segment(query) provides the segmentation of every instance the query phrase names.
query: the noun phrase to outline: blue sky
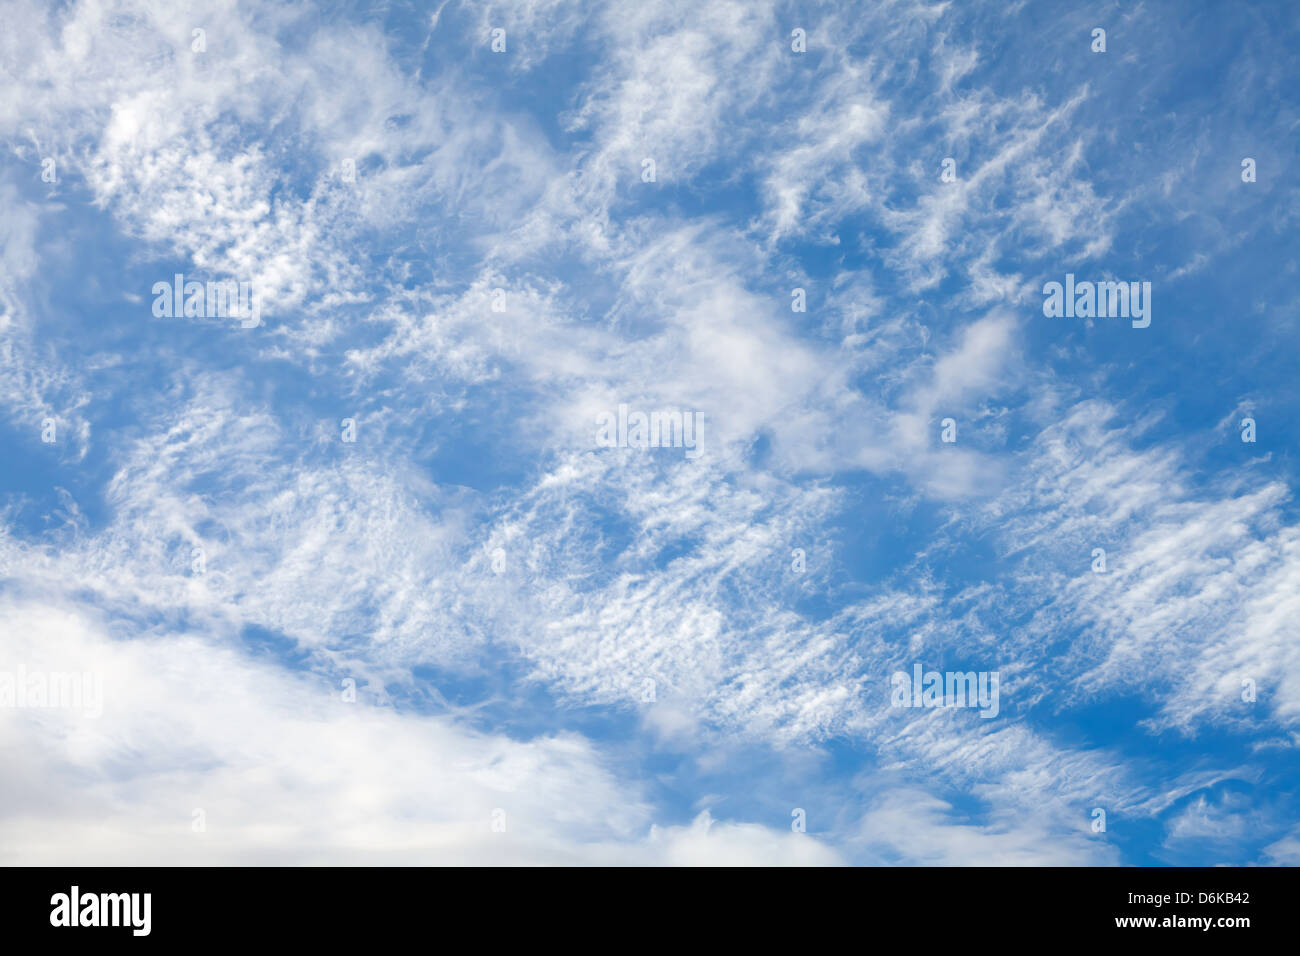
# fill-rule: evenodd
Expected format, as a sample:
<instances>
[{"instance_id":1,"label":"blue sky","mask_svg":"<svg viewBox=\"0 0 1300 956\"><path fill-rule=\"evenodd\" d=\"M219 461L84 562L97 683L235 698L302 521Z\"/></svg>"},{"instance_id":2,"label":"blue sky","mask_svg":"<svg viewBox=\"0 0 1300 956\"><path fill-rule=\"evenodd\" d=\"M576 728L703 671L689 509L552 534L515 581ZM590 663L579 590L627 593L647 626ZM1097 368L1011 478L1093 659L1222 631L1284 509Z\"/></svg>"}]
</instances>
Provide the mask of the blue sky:
<instances>
[{"instance_id":1,"label":"blue sky","mask_svg":"<svg viewBox=\"0 0 1300 956\"><path fill-rule=\"evenodd\" d=\"M1292 3L555 3L5 3L0 75L0 672L92 672L103 679L103 714L62 707L0 706L0 860L12 863L634 863L1232 865L1300 863L1300 516L1297 512L1297 86L1300 16ZM1150 284L1150 319L1045 317L1043 287L1066 278ZM892 675L922 670L1000 675L998 708L893 706ZM596 422L620 408L699 416L698 458L679 447L601 447ZM228 314L156 315L154 285L187 279L247 283L261 306L255 328Z\"/></svg>"}]
</instances>

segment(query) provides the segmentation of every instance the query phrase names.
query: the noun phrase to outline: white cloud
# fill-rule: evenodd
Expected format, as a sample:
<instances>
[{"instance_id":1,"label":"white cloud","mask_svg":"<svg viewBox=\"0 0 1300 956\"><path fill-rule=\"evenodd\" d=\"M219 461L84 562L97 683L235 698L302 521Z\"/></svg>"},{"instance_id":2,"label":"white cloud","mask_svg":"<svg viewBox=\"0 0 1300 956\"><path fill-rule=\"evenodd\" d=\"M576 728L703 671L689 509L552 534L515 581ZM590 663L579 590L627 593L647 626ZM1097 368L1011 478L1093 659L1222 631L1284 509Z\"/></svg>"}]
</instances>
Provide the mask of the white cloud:
<instances>
[{"instance_id":1,"label":"white cloud","mask_svg":"<svg viewBox=\"0 0 1300 956\"><path fill-rule=\"evenodd\" d=\"M92 671L103 678L104 714L97 720L72 710L0 709L0 748L7 769L0 786L0 856L8 865L348 864L525 864L627 863L687 865L826 864L837 858L821 844L746 823L651 828L648 806L636 792L618 783L588 742L569 734L523 740L466 730L445 717L418 716L362 703L346 704L331 682L252 660L195 634L167 633L110 638L95 617L75 607L43 607L6 600L0 607L4 662L34 671Z\"/></svg>"},{"instance_id":2,"label":"white cloud","mask_svg":"<svg viewBox=\"0 0 1300 956\"><path fill-rule=\"evenodd\" d=\"M1100 836L1090 833L1084 815L1072 832L1038 814L995 814L988 823L976 825L956 823L950 805L922 791L897 790L876 802L863 816L853 838L873 865L984 866L1058 866L1115 865L1119 859L1118 851Z\"/></svg>"}]
</instances>

